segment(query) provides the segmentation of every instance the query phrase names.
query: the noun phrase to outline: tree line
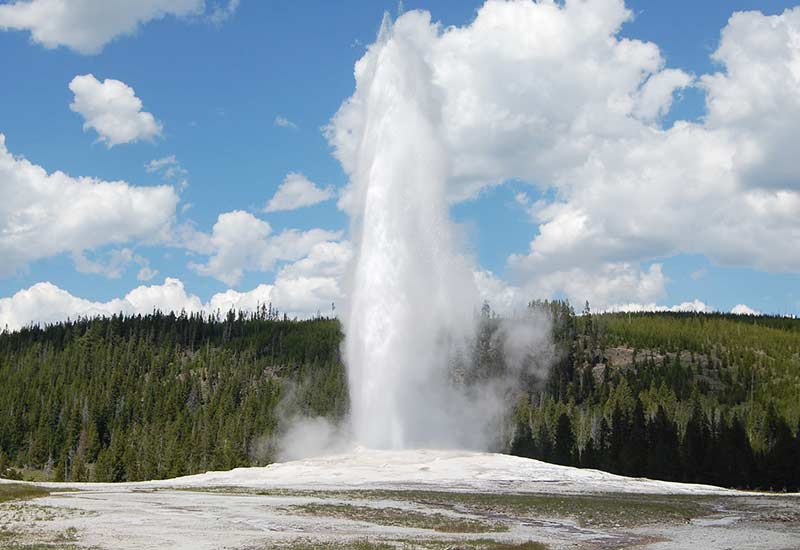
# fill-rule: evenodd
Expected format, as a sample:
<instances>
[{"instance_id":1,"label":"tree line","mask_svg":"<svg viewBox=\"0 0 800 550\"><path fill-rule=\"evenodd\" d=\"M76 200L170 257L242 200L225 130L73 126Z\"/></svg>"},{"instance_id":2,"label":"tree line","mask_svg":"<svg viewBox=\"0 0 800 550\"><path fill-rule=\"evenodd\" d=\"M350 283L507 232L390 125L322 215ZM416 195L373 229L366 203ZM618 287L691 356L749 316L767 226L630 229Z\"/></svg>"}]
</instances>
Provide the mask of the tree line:
<instances>
[{"instance_id":1,"label":"tree line","mask_svg":"<svg viewBox=\"0 0 800 550\"><path fill-rule=\"evenodd\" d=\"M343 331L337 319L290 320L268 305L251 314L204 315L180 313L80 319L0 334L0 476L79 481L123 481L164 478L207 471L268 464L274 459L282 419L295 414L343 419L348 411L347 378L340 354ZM549 340L546 351L532 346L511 402L515 404L501 451L573 466L596 468L620 474L755 489L798 490L800 478L800 321L794 319L685 313L593 314L587 305L579 316L565 301L535 301L523 314L505 318L495 315L487 305L478 317L479 329L459 383L467 384L502 375L512 367L502 337L503 328L532 316L545 317Z\"/></svg>"},{"instance_id":2,"label":"tree line","mask_svg":"<svg viewBox=\"0 0 800 550\"><path fill-rule=\"evenodd\" d=\"M531 309L545 309L553 320L553 340L559 352L546 380L537 388L530 388L521 396L516 413L516 427L510 453L567 465L599 469L625 475L686 482L706 483L738 488L798 491L800 483L800 320L784 318L685 313L592 314L587 304L580 316L565 302L547 303L531 303Z\"/></svg>"},{"instance_id":3,"label":"tree line","mask_svg":"<svg viewBox=\"0 0 800 550\"><path fill-rule=\"evenodd\" d=\"M346 382L338 351L342 335L338 321L324 318L301 321L289 320L268 306L251 315L229 313L226 317L160 313L69 321L0 335L0 470L6 476L78 481L125 481L164 478L207 471L271 463L275 450L272 444L282 416L292 407L298 414L343 416L348 408Z\"/></svg>"}]
</instances>

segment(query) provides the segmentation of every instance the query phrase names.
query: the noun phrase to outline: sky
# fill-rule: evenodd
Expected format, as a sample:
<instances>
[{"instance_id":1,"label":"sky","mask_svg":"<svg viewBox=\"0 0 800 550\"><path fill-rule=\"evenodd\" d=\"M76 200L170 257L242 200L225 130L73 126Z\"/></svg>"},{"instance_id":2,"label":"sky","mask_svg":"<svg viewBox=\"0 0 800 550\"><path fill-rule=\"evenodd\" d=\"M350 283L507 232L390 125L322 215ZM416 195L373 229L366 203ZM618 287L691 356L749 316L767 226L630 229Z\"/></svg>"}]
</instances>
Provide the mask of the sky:
<instances>
[{"instance_id":1,"label":"sky","mask_svg":"<svg viewBox=\"0 0 800 550\"><path fill-rule=\"evenodd\" d=\"M683 309L800 314L800 171L795 167L793 137L800 126L800 10L794 2L593 0L582 2L357 1L151 0L147 2L91 0L0 0L0 57L4 78L0 91L0 323L11 328L81 315L168 310L212 311L270 302L295 316L326 313L346 299L343 277L353 256L347 210L347 121L334 116L355 92L354 66L376 39L384 14L433 37L424 43L440 93L434 101L450 160L451 215L485 297L499 310L537 298L564 297L579 305L588 299L595 309Z\"/></svg>"}]
</instances>

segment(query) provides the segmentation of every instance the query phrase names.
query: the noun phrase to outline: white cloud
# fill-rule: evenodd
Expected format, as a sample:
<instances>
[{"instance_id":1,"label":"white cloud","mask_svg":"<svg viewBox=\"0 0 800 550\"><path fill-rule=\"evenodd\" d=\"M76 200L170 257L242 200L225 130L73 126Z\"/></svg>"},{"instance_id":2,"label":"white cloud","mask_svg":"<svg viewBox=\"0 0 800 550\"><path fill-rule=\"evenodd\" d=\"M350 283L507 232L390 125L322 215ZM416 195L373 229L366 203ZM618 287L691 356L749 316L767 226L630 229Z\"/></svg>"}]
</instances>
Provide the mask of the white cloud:
<instances>
[{"instance_id":1,"label":"white cloud","mask_svg":"<svg viewBox=\"0 0 800 550\"><path fill-rule=\"evenodd\" d=\"M281 284L275 286L273 290L273 296L275 304L291 304L293 308L306 312L312 315L316 313L327 314L331 313L331 306L342 296L339 281L329 277L302 277L279 281Z\"/></svg>"},{"instance_id":2,"label":"white cloud","mask_svg":"<svg viewBox=\"0 0 800 550\"><path fill-rule=\"evenodd\" d=\"M251 291L245 292L240 292L230 289L224 292L215 294L204 309L210 313L214 313L218 312L224 314L230 310L241 311L254 311L261 306L272 303L272 297L273 285L261 284Z\"/></svg>"},{"instance_id":3,"label":"white cloud","mask_svg":"<svg viewBox=\"0 0 800 550\"><path fill-rule=\"evenodd\" d=\"M110 42L118 37L135 33L140 25L169 16L184 17L200 16L204 10L204 0L17 0L0 6L0 30L22 30L31 32L31 40L49 49L64 46L83 54L97 54ZM232 14L237 2L233 1L225 7L217 7L210 15L212 22L217 18L224 18L228 10Z\"/></svg>"},{"instance_id":4,"label":"white cloud","mask_svg":"<svg viewBox=\"0 0 800 550\"><path fill-rule=\"evenodd\" d=\"M289 173L279 187L264 209L266 212L287 211L317 204L331 199L334 195L333 189L329 187L323 188L319 187L309 180L302 173Z\"/></svg>"},{"instance_id":5,"label":"white cloud","mask_svg":"<svg viewBox=\"0 0 800 550\"><path fill-rule=\"evenodd\" d=\"M152 268L148 265L145 265L138 271L137 276L137 280L142 281L148 281L155 277L158 273L158 270Z\"/></svg>"},{"instance_id":6,"label":"white cloud","mask_svg":"<svg viewBox=\"0 0 800 550\"><path fill-rule=\"evenodd\" d=\"M524 307L527 303L520 289L508 284L504 281L494 275L491 271L483 270L479 270L474 273L474 277L475 283L482 301L489 303L493 310L503 313L512 312Z\"/></svg>"},{"instance_id":7,"label":"white cloud","mask_svg":"<svg viewBox=\"0 0 800 550\"><path fill-rule=\"evenodd\" d=\"M706 94L708 128L726 136L736 145L736 154L731 158L733 167L741 176L746 185L773 190L800 190L800 174L796 167L796 133L800 119L800 7L795 7L775 16L765 16L755 11L734 13L723 30L719 46L712 58L724 67L724 72L702 76L701 82Z\"/></svg>"},{"instance_id":8,"label":"white cloud","mask_svg":"<svg viewBox=\"0 0 800 550\"><path fill-rule=\"evenodd\" d=\"M725 28L715 58L722 72L696 78L677 68L668 68L656 44L624 38L620 30L631 15L621 0L538 2L523 0L512 2L487 2L468 26L441 28L422 12L407 12L385 31L424 52L413 57L429 63L436 89L425 106L446 144L451 198L455 201L476 196L482 188L512 179L534 182L551 198L529 207L538 229L528 251L508 258L516 285L576 296L586 295L600 303L649 303L662 297L664 280L659 270L641 268L643 263L680 254L703 254L716 264L772 271L800 272L800 173L796 168L796 132L800 121L800 7L769 17L756 12L734 14ZM356 65L356 90L331 121L326 134L347 173L366 168L355 166L370 100L367 78L384 61L372 47ZM679 121L666 130L659 123L670 110L676 91L695 84L707 93L707 115L698 122ZM393 70L416 70L415 64L394 61ZM349 188L342 194L341 207L348 209Z\"/></svg>"},{"instance_id":9,"label":"white cloud","mask_svg":"<svg viewBox=\"0 0 800 550\"><path fill-rule=\"evenodd\" d=\"M337 303L346 298L342 291L342 281L353 253L350 243L346 241L339 242L328 241L314 244L307 257L285 266L279 271L274 284L273 298L276 305L294 311L313 313L318 310L324 314L328 313L331 303Z\"/></svg>"},{"instance_id":10,"label":"white cloud","mask_svg":"<svg viewBox=\"0 0 800 550\"><path fill-rule=\"evenodd\" d=\"M157 272L149 268L149 259L137 254L130 248L112 249L108 254L108 258L105 262L99 259L92 260L88 258L85 252L73 252L73 261L78 272L92 274L99 274L109 278L116 279L120 277L130 265L135 264L141 267L138 276L138 280L150 280Z\"/></svg>"},{"instance_id":11,"label":"white cloud","mask_svg":"<svg viewBox=\"0 0 800 550\"><path fill-rule=\"evenodd\" d=\"M653 265L648 272L640 272L630 266L609 266L592 274L576 271L565 274L550 275L549 280L534 283L522 288L507 284L489 271L479 271L475 273L475 279L482 299L488 302L495 311L507 313L525 308L531 300L555 294L554 289L561 291L560 279L565 278L574 280L567 288L566 296L573 305L580 308L587 299L593 311L604 312L640 312L644 311L675 312L714 312L714 308L697 299L670 306L656 303L658 298L663 297L664 278L658 265ZM642 299L642 302L624 302L626 298L632 296Z\"/></svg>"},{"instance_id":12,"label":"white cloud","mask_svg":"<svg viewBox=\"0 0 800 550\"><path fill-rule=\"evenodd\" d=\"M326 241L315 244L306 257L281 268L272 285L261 285L254 290L247 293L242 293L231 290L215 295L210 302L211 310L245 309L252 310L259 304L272 303L274 307L286 312L291 316L306 317L317 313L328 314L332 303L338 303L345 298L342 293L341 281L352 255L351 245L346 241Z\"/></svg>"},{"instance_id":13,"label":"white cloud","mask_svg":"<svg viewBox=\"0 0 800 550\"><path fill-rule=\"evenodd\" d=\"M23 158L16 158L7 150L4 135L0 134L0 207L0 274L10 274L36 260L67 252L77 253L110 244L118 244L133 241L154 242L167 239L178 202L177 194L171 186L135 187L121 181L109 182L86 177L74 178L59 171L49 174L41 167Z\"/></svg>"},{"instance_id":14,"label":"white cloud","mask_svg":"<svg viewBox=\"0 0 800 550\"><path fill-rule=\"evenodd\" d=\"M31 323L45 323L63 320L69 317L73 318L80 315L95 315L111 313L100 304L78 298L48 282L38 283L27 289L21 290L11 297L0 299L0 329L16 330Z\"/></svg>"},{"instance_id":15,"label":"white cloud","mask_svg":"<svg viewBox=\"0 0 800 550\"><path fill-rule=\"evenodd\" d=\"M294 129L298 128L297 124L296 124L284 116L282 115L277 115L274 120L273 124L278 127Z\"/></svg>"},{"instance_id":16,"label":"white cloud","mask_svg":"<svg viewBox=\"0 0 800 550\"><path fill-rule=\"evenodd\" d=\"M211 314L219 313L224 314L231 310L254 311L262 305L270 304L292 317L309 317L319 312L329 315L331 304L343 298L339 283L351 254L350 244L346 242L323 242L313 246L308 257L282 268L273 284L262 284L245 293L230 289L214 295L204 304L197 295L187 293L182 281L167 277L162 285L138 286L122 297L105 302L96 302L80 298L48 282L38 283L7 298L0 298L0 332L5 328L15 330L33 323L50 323L81 316L108 316L119 313L132 314L146 314L158 310L165 312L173 311L177 313L181 311Z\"/></svg>"},{"instance_id":17,"label":"white cloud","mask_svg":"<svg viewBox=\"0 0 800 550\"><path fill-rule=\"evenodd\" d=\"M154 159L145 164L145 169L147 173L158 173L166 181L176 183L181 191L185 190L189 186L188 177L188 170L185 169L174 155L170 155L158 159Z\"/></svg>"},{"instance_id":18,"label":"white cloud","mask_svg":"<svg viewBox=\"0 0 800 550\"><path fill-rule=\"evenodd\" d=\"M227 3L216 3L215 1L213 8L207 17L209 21L213 24L219 25L232 18L239 6L241 0L228 0Z\"/></svg>"},{"instance_id":19,"label":"white cloud","mask_svg":"<svg viewBox=\"0 0 800 550\"><path fill-rule=\"evenodd\" d=\"M547 272L524 285L532 296L551 296L562 292L574 304L583 304L586 300L598 307L630 300L649 302L662 299L666 296L665 287L667 280L662 272L660 264L654 264L644 271L637 265L625 263L605 263L595 267L573 268L562 271Z\"/></svg>"},{"instance_id":20,"label":"white cloud","mask_svg":"<svg viewBox=\"0 0 800 550\"><path fill-rule=\"evenodd\" d=\"M708 313L715 312L714 308L696 299L690 302L685 302L671 306L658 305L654 303L643 304L639 303L616 304L599 310L605 312L628 312L632 313L637 312L687 312Z\"/></svg>"},{"instance_id":21,"label":"white cloud","mask_svg":"<svg viewBox=\"0 0 800 550\"><path fill-rule=\"evenodd\" d=\"M641 87L637 103L633 113L639 118L646 121L658 120L669 112L675 91L688 87L693 82L693 78L683 71L674 69L665 69L651 76Z\"/></svg>"},{"instance_id":22,"label":"white cloud","mask_svg":"<svg viewBox=\"0 0 800 550\"><path fill-rule=\"evenodd\" d=\"M95 302L76 297L48 282L38 283L27 289L22 290L10 297L0 299L0 327L8 326L11 331L32 323L48 323L81 316L111 315L116 313L139 314L147 314L156 309L164 311L203 311L203 303L195 296L186 294L183 285L179 280L167 278L163 285L138 287L127 294L124 298L111 300L107 302Z\"/></svg>"},{"instance_id":23,"label":"white cloud","mask_svg":"<svg viewBox=\"0 0 800 550\"><path fill-rule=\"evenodd\" d=\"M230 285L237 285L246 270L265 271L273 270L277 261L295 261L304 257L317 243L338 239L342 232L332 232L320 229L301 231L290 229L274 235L268 222L260 219L247 212L237 210L220 214L209 235L192 229L185 230L181 238L181 244L191 251L210 256L207 262L203 264L194 262L190 264L191 268L200 274L213 277Z\"/></svg>"},{"instance_id":24,"label":"white cloud","mask_svg":"<svg viewBox=\"0 0 800 550\"><path fill-rule=\"evenodd\" d=\"M162 125L151 113L142 111L142 102L135 94L134 89L119 80L107 79L101 83L91 74L75 76L68 86L74 94L74 101L70 105L71 110L81 115L84 119L83 130L93 129L97 132L99 141L104 142L108 148L121 144L135 142L141 140L152 140L161 135Z\"/></svg>"},{"instance_id":25,"label":"white cloud","mask_svg":"<svg viewBox=\"0 0 800 550\"><path fill-rule=\"evenodd\" d=\"M528 194L524 192L517 192L514 196L514 201L519 205L527 208L530 204L530 198Z\"/></svg>"},{"instance_id":26,"label":"white cloud","mask_svg":"<svg viewBox=\"0 0 800 550\"><path fill-rule=\"evenodd\" d=\"M174 155L170 155L158 159L154 159L145 164L145 169L147 173L161 173L166 179L173 179L186 176L189 172L183 168L180 163Z\"/></svg>"},{"instance_id":27,"label":"white cloud","mask_svg":"<svg viewBox=\"0 0 800 550\"><path fill-rule=\"evenodd\" d=\"M313 244L307 256L283 267L280 271L278 278L288 279L292 278L313 276L331 277L337 279L344 275L345 269L353 254L352 245L347 241L326 241Z\"/></svg>"},{"instance_id":28,"label":"white cloud","mask_svg":"<svg viewBox=\"0 0 800 550\"><path fill-rule=\"evenodd\" d=\"M744 304L738 304L732 308L731 313L737 315L761 315L761 312L750 307Z\"/></svg>"},{"instance_id":29,"label":"white cloud","mask_svg":"<svg viewBox=\"0 0 800 550\"><path fill-rule=\"evenodd\" d=\"M493 308L499 311L513 310L525 306L530 300L544 297L561 296L566 298L573 304L583 304L587 299L594 308L604 309L619 303L634 301L642 303L655 303L666 296L665 286L668 280L662 272L660 264L654 264L644 271L637 265L625 263L605 263L590 267L577 267L561 270L543 271L536 277L524 280L520 285L511 285L499 279L489 272L483 271L476 272L476 283L483 299L489 301Z\"/></svg>"},{"instance_id":30,"label":"white cloud","mask_svg":"<svg viewBox=\"0 0 800 550\"><path fill-rule=\"evenodd\" d=\"M178 312L184 310L188 312L196 312L203 311L203 305L197 296L186 293L183 284L180 280L172 278L166 278L163 285L141 286L134 289L121 300L115 300L101 305L107 310L113 311L117 308L123 308L119 311L134 314L144 314L159 310L165 312L173 311Z\"/></svg>"},{"instance_id":31,"label":"white cloud","mask_svg":"<svg viewBox=\"0 0 800 550\"><path fill-rule=\"evenodd\" d=\"M677 88L685 76L674 71L661 75L664 63L656 44L617 38L617 32L630 15L622 1L613 0L567 1L563 7L553 2L486 2L470 26L442 28L431 24L428 13L411 11L397 19L392 32L402 34L425 53L439 93L431 99L432 120L440 120L452 167L450 195L455 199L476 196L480 188L514 178L551 184L557 171L580 164L606 139L626 136L643 125L634 115L640 111L657 116L672 99L671 95L654 92ZM347 172L352 171L368 101L369 88L359 89L341 108L327 131L330 140ZM370 50L356 65L357 80L379 61ZM648 92L647 79L653 79Z\"/></svg>"}]
</instances>

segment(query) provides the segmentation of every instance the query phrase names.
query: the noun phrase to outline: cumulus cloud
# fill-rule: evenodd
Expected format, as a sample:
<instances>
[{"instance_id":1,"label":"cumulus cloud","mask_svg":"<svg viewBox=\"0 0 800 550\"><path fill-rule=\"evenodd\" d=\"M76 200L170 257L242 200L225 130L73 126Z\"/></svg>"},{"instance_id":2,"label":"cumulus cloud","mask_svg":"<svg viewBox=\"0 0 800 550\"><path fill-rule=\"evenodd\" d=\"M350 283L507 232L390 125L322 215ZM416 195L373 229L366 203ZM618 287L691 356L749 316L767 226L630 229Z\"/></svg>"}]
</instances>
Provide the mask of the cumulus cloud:
<instances>
[{"instance_id":1,"label":"cumulus cloud","mask_svg":"<svg viewBox=\"0 0 800 550\"><path fill-rule=\"evenodd\" d=\"M331 305L346 298L343 294L342 283L347 267L353 255L352 247L348 241L327 241L315 244L306 257L281 268L275 280L273 295L275 304L290 304L293 311L313 312L317 310L325 313Z\"/></svg>"},{"instance_id":2,"label":"cumulus cloud","mask_svg":"<svg viewBox=\"0 0 800 550\"><path fill-rule=\"evenodd\" d=\"M292 317L310 317L320 312L327 315L330 311L331 304L343 298L339 283L352 253L348 242L322 242L313 246L307 257L286 266L278 273L273 284L262 284L249 291L242 292L231 289L215 294L206 302L187 291L180 279L166 278L163 284L136 287L121 298L98 302L77 297L49 282L38 283L7 298L0 298L0 329L16 330L33 323L50 323L81 316L108 316L119 313L132 314L145 314L158 310L164 312L190 312L223 315L231 310L252 311L269 303Z\"/></svg>"},{"instance_id":3,"label":"cumulus cloud","mask_svg":"<svg viewBox=\"0 0 800 550\"><path fill-rule=\"evenodd\" d=\"M237 285L246 270L265 271L273 270L277 261L295 261L304 257L317 243L339 239L342 232L333 232L315 228L307 231L289 229L277 234L272 234L272 229L268 222L260 219L247 212L239 210L220 214L210 234L197 231L192 228L184 229L180 244L193 252L209 256L206 263L191 262L189 267L200 274L213 277L230 285Z\"/></svg>"},{"instance_id":4,"label":"cumulus cloud","mask_svg":"<svg viewBox=\"0 0 800 550\"><path fill-rule=\"evenodd\" d=\"M240 311L254 311L261 306L266 305L272 302L272 297L273 285L261 284L251 291L241 292L231 289L224 292L213 295L204 309L209 312L214 313L218 312L223 314L231 310Z\"/></svg>"},{"instance_id":5,"label":"cumulus cloud","mask_svg":"<svg viewBox=\"0 0 800 550\"><path fill-rule=\"evenodd\" d=\"M326 241L314 244L306 257L285 266L280 271L279 278L314 277L312 276L339 278L345 273L345 269L353 254L352 245L347 241Z\"/></svg>"},{"instance_id":6,"label":"cumulus cloud","mask_svg":"<svg viewBox=\"0 0 800 550\"><path fill-rule=\"evenodd\" d=\"M324 241L314 245L306 257L281 267L272 285L261 285L252 291L244 293L231 290L215 295L210 302L211 311L235 309L253 310L260 304L272 303L276 307L292 316L304 317L318 313L328 314L330 306L344 299L341 286L341 281L352 255L352 248L348 241Z\"/></svg>"},{"instance_id":7,"label":"cumulus cloud","mask_svg":"<svg viewBox=\"0 0 800 550\"><path fill-rule=\"evenodd\" d=\"M274 195L267 204L265 208L265 212L287 211L317 204L331 199L334 195L332 188L328 187L324 188L317 186L302 174L302 173L288 173Z\"/></svg>"},{"instance_id":8,"label":"cumulus cloud","mask_svg":"<svg viewBox=\"0 0 800 550\"><path fill-rule=\"evenodd\" d=\"M658 305L654 303L650 303L646 304L638 303L616 304L602 309L599 311L608 312L689 312L706 313L715 312L714 308L697 299L689 302L685 302L671 306Z\"/></svg>"},{"instance_id":9,"label":"cumulus cloud","mask_svg":"<svg viewBox=\"0 0 800 550\"><path fill-rule=\"evenodd\" d=\"M105 245L126 243L132 241L155 242L167 239L178 202L177 194L171 186L135 187L121 181L109 182L86 177L75 178L58 171L49 174L42 168L23 158L13 156L6 147L4 135L0 134L0 199L0 274L8 275L36 260L67 252L78 253Z\"/></svg>"},{"instance_id":10,"label":"cumulus cloud","mask_svg":"<svg viewBox=\"0 0 800 550\"><path fill-rule=\"evenodd\" d=\"M152 140L161 135L163 126L151 113L142 111L142 103L132 88L119 80L107 79L101 83L91 74L75 76L68 86L74 94L74 99L69 108L83 117L84 121L83 128L85 132L92 129L97 132L99 141L104 142L108 148L118 145L143 140Z\"/></svg>"},{"instance_id":11,"label":"cumulus cloud","mask_svg":"<svg viewBox=\"0 0 800 550\"><path fill-rule=\"evenodd\" d=\"M761 315L761 312L750 307L744 304L738 304L732 308L731 313L737 315Z\"/></svg>"},{"instance_id":12,"label":"cumulus cloud","mask_svg":"<svg viewBox=\"0 0 800 550\"><path fill-rule=\"evenodd\" d=\"M620 303L631 301L654 304L666 296L665 286L667 281L660 264L653 264L645 271L637 265L625 263L605 263L592 267L578 267L547 272L533 279L525 280L519 285L512 285L498 278L488 271L477 271L476 276L476 283L483 299L487 301L498 311L511 311L523 307L533 298L560 296L567 298L572 304L581 304L587 300L596 308L605 309Z\"/></svg>"},{"instance_id":13,"label":"cumulus cloud","mask_svg":"<svg viewBox=\"0 0 800 550\"><path fill-rule=\"evenodd\" d=\"M204 16L205 0L16 0L0 6L0 30L30 31L32 41L50 49L63 46L83 54L97 54L110 42L121 36L134 34L141 25L170 16L189 18ZM220 23L231 17L238 6L238 0L229 0L227 4L214 3L206 18L213 23Z\"/></svg>"},{"instance_id":14,"label":"cumulus cloud","mask_svg":"<svg viewBox=\"0 0 800 550\"><path fill-rule=\"evenodd\" d=\"M693 82L693 78L685 72L675 69L665 69L653 75L641 86L637 103L633 114L643 120L648 121L657 120L666 115L672 106L673 98L676 91L687 87Z\"/></svg>"},{"instance_id":15,"label":"cumulus cloud","mask_svg":"<svg viewBox=\"0 0 800 550\"><path fill-rule=\"evenodd\" d=\"M702 254L718 265L745 267L768 271L800 272L800 176L795 161L795 135L800 119L800 7L772 17L753 12L734 14L722 32L720 44L713 56L721 68L717 74L695 76L668 66L656 44L625 38L622 25L632 17L622 0L568 0L562 3L520 0L511 2L487 1L468 26L444 28L431 22L428 13L414 11L400 15L390 32L403 32L423 54L412 54L428 63L437 90L426 105L446 144L449 169L449 193L453 202L477 196L483 188L516 178L536 184L547 198L528 206L536 229L528 250L509 257L510 274L518 288L542 289L607 305L627 302L650 303L663 297L664 277L657 268L641 265L680 254ZM327 136L346 172L353 174L371 90L358 86L327 127ZM666 129L661 124L680 89L696 85L706 92L706 114L698 121L678 121ZM372 47L355 66L356 80L381 63ZM339 203L347 210L349 189Z\"/></svg>"},{"instance_id":16,"label":"cumulus cloud","mask_svg":"<svg viewBox=\"0 0 800 550\"><path fill-rule=\"evenodd\" d=\"M95 302L77 297L49 282L38 283L27 289L21 290L12 296L0 299L0 326L15 330L32 323L48 323L81 316L106 316L118 313L135 314L146 314L155 310L196 312L203 311L203 303L195 296L186 294L182 283L176 279L167 278L163 285L138 287L130 292L125 297L104 302Z\"/></svg>"},{"instance_id":17,"label":"cumulus cloud","mask_svg":"<svg viewBox=\"0 0 800 550\"><path fill-rule=\"evenodd\" d=\"M706 91L707 121L706 126L711 130L727 136L736 147L736 155L732 157L733 168L745 185L762 188L770 192L800 189L800 174L796 167L796 150L794 146L800 113L800 7L795 7L775 16L767 16L755 11L734 13L722 32L720 44L712 57L725 70L701 77L701 86Z\"/></svg>"},{"instance_id":18,"label":"cumulus cloud","mask_svg":"<svg viewBox=\"0 0 800 550\"><path fill-rule=\"evenodd\" d=\"M633 115L638 112L658 115L672 98L662 91L686 79L673 70L662 76L664 61L655 44L619 38L616 33L631 14L620 0L593 0L585 2L569 1L562 6L553 2L486 2L470 25L443 29L430 21L429 13L411 11L398 18L394 26L415 37L416 46L424 50L439 89L438 102L429 106L434 111L448 145L452 180L450 194L454 200L476 196L482 187L513 178L550 183L556 171L582 163L602 140L625 135L643 126ZM349 173L353 169L368 90L358 90L340 109L327 130L336 154ZM357 76L376 62L368 53L356 66ZM647 92L648 79L655 79Z\"/></svg>"}]
</instances>

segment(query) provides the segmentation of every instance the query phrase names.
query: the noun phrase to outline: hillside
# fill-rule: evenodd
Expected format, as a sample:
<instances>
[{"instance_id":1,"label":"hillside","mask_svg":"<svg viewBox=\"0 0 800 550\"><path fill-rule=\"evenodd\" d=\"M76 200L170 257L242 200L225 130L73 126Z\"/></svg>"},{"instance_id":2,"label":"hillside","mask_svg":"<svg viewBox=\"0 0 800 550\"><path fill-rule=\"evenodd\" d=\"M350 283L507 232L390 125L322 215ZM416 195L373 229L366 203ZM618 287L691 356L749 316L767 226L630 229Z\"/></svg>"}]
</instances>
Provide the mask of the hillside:
<instances>
[{"instance_id":1,"label":"hillside","mask_svg":"<svg viewBox=\"0 0 800 550\"><path fill-rule=\"evenodd\" d=\"M224 319L156 314L144 316L76 321L0 335L0 463L49 479L115 481L153 479L271 462L273 450L268 443L278 427L279 414L290 414L292 407L307 414L343 415L347 408L346 382L339 357L340 327L336 320L289 321L268 310L254 316L230 315Z\"/></svg>"},{"instance_id":2,"label":"hillside","mask_svg":"<svg viewBox=\"0 0 800 550\"><path fill-rule=\"evenodd\" d=\"M570 465L595 467L620 474L678 481L711 483L730 487L797 490L800 475L800 320L783 318L687 313L591 314L588 305L581 316L575 316L566 304L551 309L556 320L555 336L561 353L550 373L545 391L529 393L517 408L517 436L511 448L514 453Z\"/></svg>"},{"instance_id":3,"label":"hillside","mask_svg":"<svg viewBox=\"0 0 800 550\"><path fill-rule=\"evenodd\" d=\"M0 469L8 477L22 476L37 480L122 481L167 478L202 472L268 464L276 458L275 440L284 419L296 414L342 419L348 408L346 377L338 350L342 336L339 322L329 319L290 321L269 308L254 315L229 315L224 318L164 314L74 321L0 334ZM514 414L509 420L508 439L498 450L567 465L597 468L618 474L746 488L797 489L800 459L800 321L780 318L685 314L576 314L563 302L534 302L526 314L547 316L552 322L553 358L546 376L524 376L513 392ZM464 381L501 376L508 367L497 330L516 319L503 319L485 308Z\"/></svg>"}]
</instances>

